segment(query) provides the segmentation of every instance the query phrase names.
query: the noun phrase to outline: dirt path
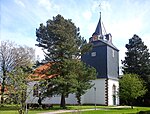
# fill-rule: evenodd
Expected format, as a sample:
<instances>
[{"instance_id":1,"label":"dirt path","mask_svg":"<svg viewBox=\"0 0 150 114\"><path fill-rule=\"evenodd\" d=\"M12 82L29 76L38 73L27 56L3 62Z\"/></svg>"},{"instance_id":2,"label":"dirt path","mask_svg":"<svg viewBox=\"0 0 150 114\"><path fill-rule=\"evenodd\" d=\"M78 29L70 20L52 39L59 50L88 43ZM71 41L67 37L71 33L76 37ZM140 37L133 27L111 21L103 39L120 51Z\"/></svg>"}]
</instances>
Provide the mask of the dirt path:
<instances>
[{"instance_id":1,"label":"dirt path","mask_svg":"<svg viewBox=\"0 0 150 114\"><path fill-rule=\"evenodd\" d=\"M96 109L85 109L81 110L59 110L51 112L37 113L40 114L57 114L69 112L77 112L81 111L79 112L83 111L87 111L94 110ZM131 108L131 106L116 106L116 107L102 108L97 108L96 110L108 110L110 108Z\"/></svg>"},{"instance_id":2,"label":"dirt path","mask_svg":"<svg viewBox=\"0 0 150 114\"><path fill-rule=\"evenodd\" d=\"M81 111L79 112L83 111L96 110L94 109L85 109L83 110L59 110L51 112L39 113L37 114L56 114L69 112L77 112ZM97 110L99 110L98 108Z\"/></svg>"}]
</instances>

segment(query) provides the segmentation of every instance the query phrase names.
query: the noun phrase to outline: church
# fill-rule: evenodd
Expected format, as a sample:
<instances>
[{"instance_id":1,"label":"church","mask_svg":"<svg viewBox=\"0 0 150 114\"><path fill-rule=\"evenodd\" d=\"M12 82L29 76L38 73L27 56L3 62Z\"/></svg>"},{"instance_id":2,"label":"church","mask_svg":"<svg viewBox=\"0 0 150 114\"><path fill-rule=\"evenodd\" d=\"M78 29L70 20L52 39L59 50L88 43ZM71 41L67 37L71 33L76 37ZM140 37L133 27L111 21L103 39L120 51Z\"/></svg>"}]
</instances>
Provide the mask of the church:
<instances>
[{"instance_id":1,"label":"church","mask_svg":"<svg viewBox=\"0 0 150 114\"><path fill-rule=\"evenodd\" d=\"M101 14L96 28L94 33L93 33L91 38L89 38L89 42L93 44L93 47L91 51L84 54L81 58L82 61L89 65L94 67L96 70L98 74L96 79L91 82L95 85L85 93L81 98L81 104L90 104L107 105L105 106L112 105L119 105L119 98L117 94L118 93L119 85L118 76L119 78L119 50L113 45L112 41L112 37L110 33L108 35L105 31L105 35L103 32L104 31L102 27L101 16ZM39 75L41 78L45 76L40 76L38 72L39 72L44 69L45 71L48 66L50 65L46 64L36 69L37 71L36 77L37 75L37 80L33 80L29 82L28 86L27 93L30 92L29 96L27 99L27 103L31 104L35 104L38 103L38 91L35 89L39 87L38 86ZM44 99L43 99L42 103L45 104L50 104L48 103L55 104L60 104L60 101L61 97L57 95L56 96L48 97ZM77 104L77 102L76 98L74 94L69 94L69 95L66 99L66 104Z\"/></svg>"}]
</instances>

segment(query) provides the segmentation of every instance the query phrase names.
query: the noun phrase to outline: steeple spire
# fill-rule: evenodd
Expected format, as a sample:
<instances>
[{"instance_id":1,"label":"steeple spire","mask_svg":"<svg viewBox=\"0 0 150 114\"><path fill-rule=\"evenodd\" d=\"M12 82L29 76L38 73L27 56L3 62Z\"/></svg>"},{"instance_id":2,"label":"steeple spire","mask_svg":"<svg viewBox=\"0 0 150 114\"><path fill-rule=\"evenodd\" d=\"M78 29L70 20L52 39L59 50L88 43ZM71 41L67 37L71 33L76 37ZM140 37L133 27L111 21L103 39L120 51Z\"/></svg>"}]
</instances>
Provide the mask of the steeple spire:
<instances>
[{"instance_id":1,"label":"steeple spire","mask_svg":"<svg viewBox=\"0 0 150 114\"><path fill-rule=\"evenodd\" d=\"M110 33L107 34L103 23L101 21L101 4L99 5L100 9L100 15L98 23L94 33L93 32L92 36L89 40L90 42L100 40L102 40L108 43L112 43L112 37Z\"/></svg>"},{"instance_id":2,"label":"steeple spire","mask_svg":"<svg viewBox=\"0 0 150 114\"><path fill-rule=\"evenodd\" d=\"M94 33L92 35L92 40L95 41L101 39L103 39L102 27L101 18L101 11L100 13L100 17L96 28Z\"/></svg>"},{"instance_id":3,"label":"steeple spire","mask_svg":"<svg viewBox=\"0 0 150 114\"><path fill-rule=\"evenodd\" d=\"M94 35L101 36L103 35L102 32L101 19L101 13L100 11L100 16L99 21L97 25L96 29L92 36Z\"/></svg>"}]
</instances>

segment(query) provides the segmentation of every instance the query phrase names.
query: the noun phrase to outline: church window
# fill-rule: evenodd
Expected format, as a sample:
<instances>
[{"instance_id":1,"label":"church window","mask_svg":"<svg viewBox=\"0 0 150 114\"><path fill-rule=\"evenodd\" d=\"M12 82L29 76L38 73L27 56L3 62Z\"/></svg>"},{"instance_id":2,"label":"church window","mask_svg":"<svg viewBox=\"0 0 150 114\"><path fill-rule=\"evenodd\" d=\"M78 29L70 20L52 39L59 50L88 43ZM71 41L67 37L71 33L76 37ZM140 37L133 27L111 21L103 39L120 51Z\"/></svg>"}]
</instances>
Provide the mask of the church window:
<instances>
[{"instance_id":1,"label":"church window","mask_svg":"<svg viewBox=\"0 0 150 114\"><path fill-rule=\"evenodd\" d=\"M39 89L38 84L35 84L33 87L33 96L39 97L38 96L38 91Z\"/></svg>"},{"instance_id":2,"label":"church window","mask_svg":"<svg viewBox=\"0 0 150 114\"><path fill-rule=\"evenodd\" d=\"M91 55L92 57L96 56L96 52L92 52Z\"/></svg>"},{"instance_id":3,"label":"church window","mask_svg":"<svg viewBox=\"0 0 150 114\"><path fill-rule=\"evenodd\" d=\"M113 105L116 105L116 86L114 85L113 84L112 91L113 103Z\"/></svg>"},{"instance_id":4,"label":"church window","mask_svg":"<svg viewBox=\"0 0 150 114\"><path fill-rule=\"evenodd\" d=\"M112 90L112 94L115 95L116 93L116 87L117 86L113 85Z\"/></svg>"}]
</instances>

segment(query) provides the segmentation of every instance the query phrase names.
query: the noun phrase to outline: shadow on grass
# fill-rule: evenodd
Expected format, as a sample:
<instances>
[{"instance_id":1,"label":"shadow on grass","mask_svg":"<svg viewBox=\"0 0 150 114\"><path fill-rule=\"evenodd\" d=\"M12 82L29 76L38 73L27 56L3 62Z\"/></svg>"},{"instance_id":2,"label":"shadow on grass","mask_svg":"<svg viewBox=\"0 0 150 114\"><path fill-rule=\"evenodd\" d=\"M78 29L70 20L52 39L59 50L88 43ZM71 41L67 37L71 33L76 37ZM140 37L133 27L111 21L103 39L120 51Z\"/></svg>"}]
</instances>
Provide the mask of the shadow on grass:
<instances>
[{"instance_id":1,"label":"shadow on grass","mask_svg":"<svg viewBox=\"0 0 150 114\"><path fill-rule=\"evenodd\" d=\"M135 114L150 114L150 110L146 111L141 111Z\"/></svg>"},{"instance_id":2,"label":"shadow on grass","mask_svg":"<svg viewBox=\"0 0 150 114\"><path fill-rule=\"evenodd\" d=\"M142 111L135 113L127 113L130 114L150 114L150 110L148 111Z\"/></svg>"},{"instance_id":3,"label":"shadow on grass","mask_svg":"<svg viewBox=\"0 0 150 114\"><path fill-rule=\"evenodd\" d=\"M102 109L113 110L131 110L131 108L104 108ZM133 110L135 110L134 108Z\"/></svg>"},{"instance_id":4,"label":"shadow on grass","mask_svg":"<svg viewBox=\"0 0 150 114\"><path fill-rule=\"evenodd\" d=\"M58 105L54 105L54 107L44 108L44 109L41 107L37 107L31 108L31 107L27 110L34 110L39 111L44 110L42 111L47 110L60 110L64 109L62 108ZM4 106L0 105L0 111L4 111L17 110L19 109L19 106L15 105L9 105L5 104L7 105L2 105ZM66 107L67 110L72 109L70 107Z\"/></svg>"},{"instance_id":5,"label":"shadow on grass","mask_svg":"<svg viewBox=\"0 0 150 114\"><path fill-rule=\"evenodd\" d=\"M17 110L18 108L18 106L14 105L2 105L4 106L0 106L0 111L13 110Z\"/></svg>"},{"instance_id":6,"label":"shadow on grass","mask_svg":"<svg viewBox=\"0 0 150 114\"><path fill-rule=\"evenodd\" d=\"M111 111L115 110L122 111L124 110L129 111L137 111L134 113L126 113L129 114L150 114L150 110L144 110L146 111L136 108L131 109L130 107L128 108L106 108L104 109L113 110ZM140 112L140 110L141 110L141 111Z\"/></svg>"}]
</instances>

